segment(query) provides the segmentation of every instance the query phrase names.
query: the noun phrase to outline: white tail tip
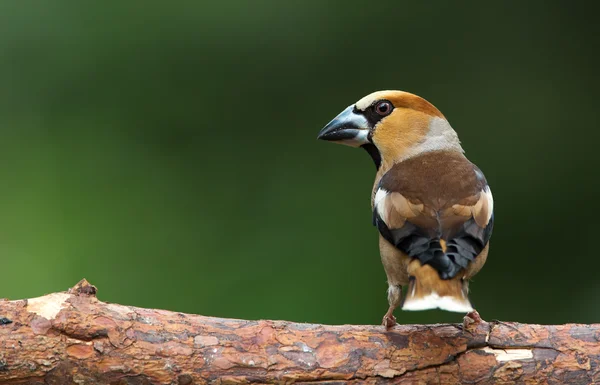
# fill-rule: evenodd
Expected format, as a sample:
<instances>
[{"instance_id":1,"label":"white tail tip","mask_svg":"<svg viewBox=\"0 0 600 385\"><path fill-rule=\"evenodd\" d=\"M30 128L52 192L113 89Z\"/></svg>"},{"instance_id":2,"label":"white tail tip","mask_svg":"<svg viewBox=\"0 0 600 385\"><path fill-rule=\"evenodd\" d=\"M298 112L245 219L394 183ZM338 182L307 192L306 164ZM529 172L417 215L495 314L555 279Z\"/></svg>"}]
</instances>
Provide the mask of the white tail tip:
<instances>
[{"instance_id":1,"label":"white tail tip","mask_svg":"<svg viewBox=\"0 0 600 385\"><path fill-rule=\"evenodd\" d=\"M466 313L473 311L473 309L468 300L461 300L455 297L445 296L440 297L437 293L433 293L421 298L407 298L401 310L413 311L417 311L440 308L439 309L453 312Z\"/></svg>"}]
</instances>

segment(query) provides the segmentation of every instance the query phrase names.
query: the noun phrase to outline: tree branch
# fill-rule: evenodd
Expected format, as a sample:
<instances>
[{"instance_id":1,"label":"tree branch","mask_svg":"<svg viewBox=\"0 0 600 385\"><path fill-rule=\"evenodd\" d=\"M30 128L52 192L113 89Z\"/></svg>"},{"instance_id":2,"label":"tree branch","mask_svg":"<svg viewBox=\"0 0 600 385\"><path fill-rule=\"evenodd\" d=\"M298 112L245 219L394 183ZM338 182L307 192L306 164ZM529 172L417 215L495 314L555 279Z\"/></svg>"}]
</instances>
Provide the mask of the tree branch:
<instances>
[{"instance_id":1,"label":"tree branch","mask_svg":"<svg viewBox=\"0 0 600 385\"><path fill-rule=\"evenodd\" d=\"M498 384L502 383L577 384L600 383L600 324L548 326L498 322L476 322L463 331L462 325L403 325L386 332L381 326L332 326L274 321L251 321L215 318L105 303L95 299L96 288L84 280L70 290L28 300L0 301L0 384L186 384L219 383L364 382L368 383L393 382L428 384Z\"/></svg>"}]
</instances>

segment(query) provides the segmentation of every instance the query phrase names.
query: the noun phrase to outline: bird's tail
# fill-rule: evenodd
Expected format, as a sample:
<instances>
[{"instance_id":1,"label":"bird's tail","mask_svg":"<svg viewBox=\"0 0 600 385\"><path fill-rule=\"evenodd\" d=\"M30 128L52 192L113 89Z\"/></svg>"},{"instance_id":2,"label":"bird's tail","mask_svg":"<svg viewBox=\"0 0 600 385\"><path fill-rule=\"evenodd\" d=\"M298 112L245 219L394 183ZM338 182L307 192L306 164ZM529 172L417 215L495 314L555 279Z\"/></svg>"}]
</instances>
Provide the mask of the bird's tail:
<instances>
[{"instance_id":1,"label":"bird's tail","mask_svg":"<svg viewBox=\"0 0 600 385\"><path fill-rule=\"evenodd\" d=\"M407 294L404 300L402 310L424 310L437 308L448 311L466 313L471 312L473 309L467 295L467 286L459 276L446 280L441 279L437 271L429 265L421 265L419 260L414 260L409 264L408 271L410 279Z\"/></svg>"}]
</instances>

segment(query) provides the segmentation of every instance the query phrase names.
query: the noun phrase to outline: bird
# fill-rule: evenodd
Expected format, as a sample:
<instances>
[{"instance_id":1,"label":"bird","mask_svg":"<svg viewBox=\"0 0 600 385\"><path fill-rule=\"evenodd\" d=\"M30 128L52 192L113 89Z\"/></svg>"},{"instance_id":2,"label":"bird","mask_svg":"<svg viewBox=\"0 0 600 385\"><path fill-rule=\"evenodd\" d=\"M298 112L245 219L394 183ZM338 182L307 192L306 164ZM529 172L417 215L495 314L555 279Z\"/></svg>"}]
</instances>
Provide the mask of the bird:
<instances>
[{"instance_id":1,"label":"bird","mask_svg":"<svg viewBox=\"0 0 600 385\"><path fill-rule=\"evenodd\" d=\"M435 309L464 313L474 320L480 319L468 296L470 279L477 274L486 262L494 222L493 195L482 171L467 159L457 134L443 114L432 104L420 96L405 91L389 90L373 92L345 109L320 130L318 139L365 149L374 162L377 170L371 196L371 204L373 223L379 233L379 247L381 260L387 277L389 307L381 322L388 330L398 322L393 313L400 305L402 310L413 311ZM402 287L406 287L406 295L402 296Z\"/></svg>"}]
</instances>

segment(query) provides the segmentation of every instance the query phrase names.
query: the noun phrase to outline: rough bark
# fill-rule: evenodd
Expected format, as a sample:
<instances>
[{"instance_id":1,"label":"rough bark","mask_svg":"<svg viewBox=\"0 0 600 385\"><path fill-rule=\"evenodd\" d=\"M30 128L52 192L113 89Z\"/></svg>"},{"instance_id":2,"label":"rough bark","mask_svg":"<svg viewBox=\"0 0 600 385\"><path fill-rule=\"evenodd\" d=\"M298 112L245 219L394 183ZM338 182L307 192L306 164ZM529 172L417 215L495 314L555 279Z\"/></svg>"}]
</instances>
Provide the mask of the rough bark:
<instances>
[{"instance_id":1,"label":"rough bark","mask_svg":"<svg viewBox=\"0 0 600 385\"><path fill-rule=\"evenodd\" d=\"M84 280L70 290L28 300L0 301L0 384L191 384L214 383L339 383L474 384L579 384L600 383L600 324L551 326L498 322L475 322L463 330L463 325L403 325L386 332L381 326L332 326L274 321L251 321L215 318L105 303L95 297L96 289Z\"/></svg>"}]
</instances>

